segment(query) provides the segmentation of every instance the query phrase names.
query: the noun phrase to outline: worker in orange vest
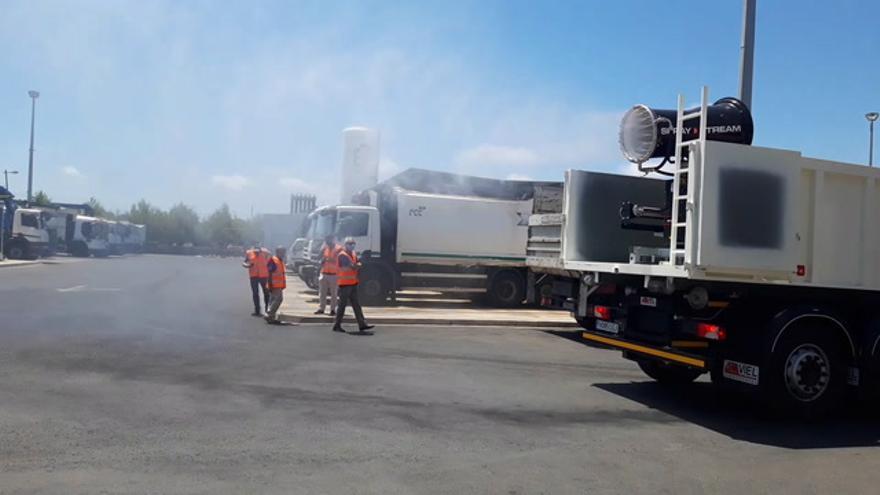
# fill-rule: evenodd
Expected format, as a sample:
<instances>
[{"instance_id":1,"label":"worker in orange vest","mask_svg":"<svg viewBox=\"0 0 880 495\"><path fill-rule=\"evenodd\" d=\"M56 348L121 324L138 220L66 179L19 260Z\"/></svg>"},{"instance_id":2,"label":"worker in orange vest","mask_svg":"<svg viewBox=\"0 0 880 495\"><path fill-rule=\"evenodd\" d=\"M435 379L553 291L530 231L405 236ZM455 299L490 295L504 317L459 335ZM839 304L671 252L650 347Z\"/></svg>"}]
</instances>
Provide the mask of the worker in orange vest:
<instances>
[{"instance_id":1,"label":"worker in orange vest","mask_svg":"<svg viewBox=\"0 0 880 495\"><path fill-rule=\"evenodd\" d=\"M341 325L346 307L350 302L354 312L361 334L374 327L366 323L358 296L359 270L362 266L355 251L355 240L349 236L345 241L343 250L338 253L338 260L337 281L339 288L339 298L333 331L340 332L346 332Z\"/></svg>"},{"instance_id":2,"label":"worker in orange vest","mask_svg":"<svg viewBox=\"0 0 880 495\"><path fill-rule=\"evenodd\" d=\"M259 243L255 243L252 249L246 251L245 261L241 264L248 269L254 308L253 316L261 316L259 291L262 290L264 307L268 310L270 296L267 285L269 275L267 266L270 256L268 251L260 246Z\"/></svg>"},{"instance_id":3,"label":"worker in orange vest","mask_svg":"<svg viewBox=\"0 0 880 495\"><path fill-rule=\"evenodd\" d=\"M280 324L280 320L277 317L277 312L283 300L283 292L286 287L286 268L284 260L286 252L284 247L280 246L276 248L275 255L269 261L267 266L269 274L268 286L270 291L270 302L266 317L267 323L274 324Z\"/></svg>"},{"instance_id":4,"label":"worker in orange vest","mask_svg":"<svg viewBox=\"0 0 880 495\"><path fill-rule=\"evenodd\" d=\"M315 314L324 314L328 294L330 299L330 316L334 316L336 312L338 290L337 281L337 273L338 255L343 248L336 243L334 235L327 235L325 240L321 255L321 262L319 278L319 307Z\"/></svg>"}]
</instances>

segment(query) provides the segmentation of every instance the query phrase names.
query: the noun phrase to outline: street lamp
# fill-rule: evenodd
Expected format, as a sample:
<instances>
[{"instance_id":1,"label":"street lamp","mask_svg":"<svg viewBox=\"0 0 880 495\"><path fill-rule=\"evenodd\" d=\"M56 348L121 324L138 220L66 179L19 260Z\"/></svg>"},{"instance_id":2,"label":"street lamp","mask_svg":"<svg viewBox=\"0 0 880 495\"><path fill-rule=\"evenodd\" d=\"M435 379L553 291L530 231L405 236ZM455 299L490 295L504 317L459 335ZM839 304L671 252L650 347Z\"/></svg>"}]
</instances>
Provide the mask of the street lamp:
<instances>
[{"instance_id":1,"label":"street lamp","mask_svg":"<svg viewBox=\"0 0 880 495\"><path fill-rule=\"evenodd\" d=\"M9 187L8 182L8 175L12 174L14 175L20 173L16 170L4 170L5 187L8 191Z\"/></svg>"},{"instance_id":2,"label":"street lamp","mask_svg":"<svg viewBox=\"0 0 880 495\"><path fill-rule=\"evenodd\" d=\"M32 200L33 165L34 141L34 127L35 105L36 100L40 95L38 91L32 90L27 92L32 101L32 113L31 117L30 140L28 176L27 201L29 205Z\"/></svg>"},{"instance_id":3,"label":"street lamp","mask_svg":"<svg viewBox=\"0 0 880 495\"><path fill-rule=\"evenodd\" d=\"M873 158L874 126L874 122L880 118L880 113L876 112L870 112L865 114L865 118L869 121L869 166L873 166Z\"/></svg>"}]
</instances>

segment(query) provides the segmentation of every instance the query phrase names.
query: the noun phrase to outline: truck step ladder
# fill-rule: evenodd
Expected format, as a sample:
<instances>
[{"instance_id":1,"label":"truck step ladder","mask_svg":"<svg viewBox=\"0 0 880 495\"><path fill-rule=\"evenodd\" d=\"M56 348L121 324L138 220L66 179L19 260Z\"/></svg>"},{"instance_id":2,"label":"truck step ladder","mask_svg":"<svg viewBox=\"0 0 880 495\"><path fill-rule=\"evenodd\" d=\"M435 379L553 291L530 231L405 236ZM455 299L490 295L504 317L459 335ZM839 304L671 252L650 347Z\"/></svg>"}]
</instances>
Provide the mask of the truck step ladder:
<instances>
[{"instance_id":1,"label":"truck step ladder","mask_svg":"<svg viewBox=\"0 0 880 495\"><path fill-rule=\"evenodd\" d=\"M683 95L678 95L677 114L677 125L675 131L675 169L673 173L672 198L670 226L670 263L674 266L692 266L694 259L696 215L691 205L695 204L695 194L699 173L695 164L684 160L688 151L682 152L682 145L697 140L699 157L704 156L707 127L708 88L704 86L701 92L701 101L699 111L685 112L685 103ZM699 130L697 138L684 136L685 122L699 119ZM681 209L684 208L684 221L680 221ZM683 247L679 247L680 240Z\"/></svg>"}]
</instances>

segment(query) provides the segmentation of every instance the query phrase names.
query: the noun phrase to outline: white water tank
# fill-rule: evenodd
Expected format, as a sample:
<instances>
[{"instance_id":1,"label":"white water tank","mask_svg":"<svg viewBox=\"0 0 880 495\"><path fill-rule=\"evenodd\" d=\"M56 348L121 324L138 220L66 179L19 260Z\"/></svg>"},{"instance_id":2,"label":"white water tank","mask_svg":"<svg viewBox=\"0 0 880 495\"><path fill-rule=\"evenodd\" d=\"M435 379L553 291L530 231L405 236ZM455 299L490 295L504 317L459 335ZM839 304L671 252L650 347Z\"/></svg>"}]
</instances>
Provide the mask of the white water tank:
<instances>
[{"instance_id":1,"label":"white water tank","mask_svg":"<svg viewBox=\"0 0 880 495\"><path fill-rule=\"evenodd\" d=\"M345 204L350 202L353 195L368 188L375 186L378 181L378 170L380 154L380 136L378 130L362 127L350 127L343 130L344 150L341 183L341 202Z\"/></svg>"}]
</instances>

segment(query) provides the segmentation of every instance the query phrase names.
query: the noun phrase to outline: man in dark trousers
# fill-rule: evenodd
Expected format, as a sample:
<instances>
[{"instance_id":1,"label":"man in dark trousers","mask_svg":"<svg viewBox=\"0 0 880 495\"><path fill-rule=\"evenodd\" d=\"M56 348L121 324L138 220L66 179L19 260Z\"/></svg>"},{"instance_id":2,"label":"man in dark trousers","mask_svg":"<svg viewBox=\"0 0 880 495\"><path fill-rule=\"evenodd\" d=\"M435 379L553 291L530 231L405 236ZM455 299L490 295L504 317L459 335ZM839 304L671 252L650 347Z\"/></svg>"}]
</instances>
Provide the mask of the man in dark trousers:
<instances>
[{"instance_id":1,"label":"man in dark trousers","mask_svg":"<svg viewBox=\"0 0 880 495\"><path fill-rule=\"evenodd\" d=\"M266 310L268 311L270 296L267 286L269 276L267 267L270 256L268 250L261 247L259 243L254 243L253 248L247 251L244 262L241 264L245 267L248 268L254 308L253 316L261 316L261 308L259 291L262 290L263 302Z\"/></svg>"},{"instance_id":2,"label":"man in dark trousers","mask_svg":"<svg viewBox=\"0 0 880 495\"><path fill-rule=\"evenodd\" d=\"M353 309L361 333L365 334L374 327L366 323L358 297L359 270L361 266L355 251L355 240L349 236L344 243L343 250L339 252L338 257L337 283L339 288L338 303L333 331L340 332L345 332L344 328L341 326L345 312L346 306L350 303Z\"/></svg>"},{"instance_id":3,"label":"man in dark trousers","mask_svg":"<svg viewBox=\"0 0 880 495\"><path fill-rule=\"evenodd\" d=\"M286 272L285 259L286 251L284 247L280 246L276 250L276 254L268 262L267 268L269 273L268 282L271 297L269 307L265 318L268 324L280 324L281 322L277 317L277 313L283 301L283 293L286 286Z\"/></svg>"}]
</instances>

